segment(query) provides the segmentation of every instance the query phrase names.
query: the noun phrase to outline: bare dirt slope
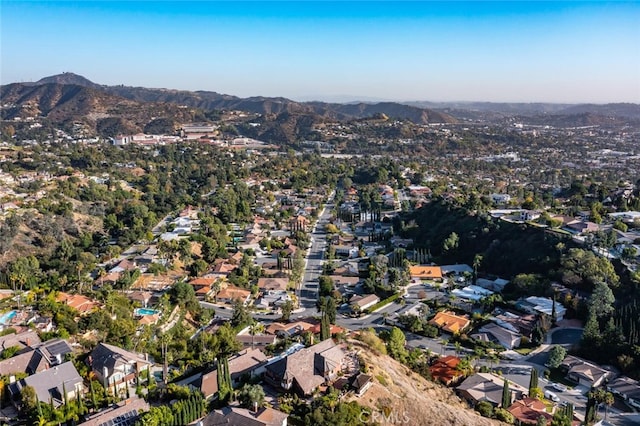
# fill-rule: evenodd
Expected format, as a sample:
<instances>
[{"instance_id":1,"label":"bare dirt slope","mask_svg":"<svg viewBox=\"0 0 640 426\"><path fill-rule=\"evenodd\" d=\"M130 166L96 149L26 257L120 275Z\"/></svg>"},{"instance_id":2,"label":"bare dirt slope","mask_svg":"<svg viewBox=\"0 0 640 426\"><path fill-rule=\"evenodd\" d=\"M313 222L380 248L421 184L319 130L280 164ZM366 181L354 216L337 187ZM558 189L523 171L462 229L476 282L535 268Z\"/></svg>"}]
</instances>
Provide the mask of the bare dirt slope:
<instances>
[{"instance_id":1,"label":"bare dirt slope","mask_svg":"<svg viewBox=\"0 0 640 426\"><path fill-rule=\"evenodd\" d=\"M381 425L390 424L402 424L408 426L448 425L453 426L479 426L500 425L504 423L482 417L472 410L450 389L425 379L390 357L386 355L376 355L363 343L356 341L350 341L354 346L360 349L360 359L364 361L367 368L367 374L374 376L374 385L361 397L350 396L348 400L355 400L360 404L370 409L375 420Z\"/></svg>"}]
</instances>

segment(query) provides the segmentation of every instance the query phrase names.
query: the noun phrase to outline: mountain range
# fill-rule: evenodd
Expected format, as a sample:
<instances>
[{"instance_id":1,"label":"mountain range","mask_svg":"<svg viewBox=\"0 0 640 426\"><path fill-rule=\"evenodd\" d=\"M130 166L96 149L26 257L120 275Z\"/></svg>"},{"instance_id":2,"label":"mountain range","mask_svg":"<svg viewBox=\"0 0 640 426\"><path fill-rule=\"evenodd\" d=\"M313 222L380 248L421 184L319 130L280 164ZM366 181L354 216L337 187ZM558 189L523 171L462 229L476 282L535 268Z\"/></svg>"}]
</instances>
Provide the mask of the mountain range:
<instances>
[{"instance_id":1,"label":"mountain range","mask_svg":"<svg viewBox=\"0 0 640 426\"><path fill-rule=\"evenodd\" d=\"M141 87L119 86L102 86L92 82L84 77L71 73L65 73L44 78L32 85L39 85L53 83L66 85L70 84L98 89L107 93L135 101L144 102L162 102L188 106L205 110L237 110L260 114L301 113L312 113L331 119L342 120L364 118L382 113L390 117L409 120L415 123L423 124L430 123L452 123L457 121L454 117L435 111L421 107L392 102L370 103L363 102L346 104L317 102L297 102L283 97L256 97L242 98L210 91L185 91L165 89L153 89Z\"/></svg>"},{"instance_id":2,"label":"mountain range","mask_svg":"<svg viewBox=\"0 0 640 426\"><path fill-rule=\"evenodd\" d=\"M191 121L207 121L212 110L236 110L260 115L260 135L274 140L280 138L285 142L292 142L310 132L314 124L326 121L350 120L385 116L394 119L407 120L417 124L448 123L470 120L488 122L499 122L508 118L518 117L536 124L552 115L554 125L617 124L625 120L640 121L640 104L575 105L568 104L459 102L445 103L423 102L401 103L396 102L356 103L298 102L280 97L256 97L242 98L210 91L189 91L123 86L109 86L97 84L82 76L72 73L64 73L44 78L34 83L14 83L0 86L3 119L30 116L43 116L56 123L83 122L102 136L141 131L161 122L160 129L169 131L180 123Z\"/></svg>"}]
</instances>

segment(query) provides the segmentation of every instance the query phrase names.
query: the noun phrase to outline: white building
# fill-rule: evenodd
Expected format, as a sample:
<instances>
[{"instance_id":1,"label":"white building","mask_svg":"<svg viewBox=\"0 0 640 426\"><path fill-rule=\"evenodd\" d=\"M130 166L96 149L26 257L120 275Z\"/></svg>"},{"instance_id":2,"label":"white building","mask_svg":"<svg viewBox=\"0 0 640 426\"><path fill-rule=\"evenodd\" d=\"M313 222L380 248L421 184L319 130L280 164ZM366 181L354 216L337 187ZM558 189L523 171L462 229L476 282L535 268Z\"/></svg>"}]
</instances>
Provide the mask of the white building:
<instances>
[{"instance_id":1,"label":"white building","mask_svg":"<svg viewBox=\"0 0 640 426\"><path fill-rule=\"evenodd\" d=\"M519 306L526 311L533 314L537 313L552 316L553 312L553 305L554 303L552 299L535 296L531 296L518 303ZM556 319L559 321L563 319L566 313L566 309L560 302L556 301L555 304L555 309Z\"/></svg>"}]
</instances>

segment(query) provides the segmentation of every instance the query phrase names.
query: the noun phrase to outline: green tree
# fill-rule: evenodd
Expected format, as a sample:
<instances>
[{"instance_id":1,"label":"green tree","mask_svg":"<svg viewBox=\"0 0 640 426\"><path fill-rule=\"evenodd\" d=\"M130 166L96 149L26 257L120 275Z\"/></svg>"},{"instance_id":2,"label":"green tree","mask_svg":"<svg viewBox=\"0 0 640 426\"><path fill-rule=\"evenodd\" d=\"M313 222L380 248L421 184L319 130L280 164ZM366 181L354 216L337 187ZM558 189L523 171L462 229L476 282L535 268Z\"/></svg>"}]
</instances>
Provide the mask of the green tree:
<instances>
[{"instance_id":1,"label":"green tree","mask_svg":"<svg viewBox=\"0 0 640 426\"><path fill-rule=\"evenodd\" d=\"M209 346L212 351L220 356L227 357L237 352L242 348L242 344L237 339L236 333L229 323L225 323L215 332Z\"/></svg>"},{"instance_id":2,"label":"green tree","mask_svg":"<svg viewBox=\"0 0 640 426\"><path fill-rule=\"evenodd\" d=\"M593 292L590 297L588 306L589 312L599 318L612 314L614 310L615 297L610 287L601 281L595 284Z\"/></svg>"},{"instance_id":3,"label":"green tree","mask_svg":"<svg viewBox=\"0 0 640 426\"><path fill-rule=\"evenodd\" d=\"M291 315L294 309L294 305L293 301L289 300L287 300L281 307L282 317L280 318L284 321L289 321Z\"/></svg>"},{"instance_id":4,"label":"green tree","mask_svg":"<svg viewBox=\"0 0 640 426\"><path fill-rule=\"evenodd\" d=\"M538 388L538 372L536 368L532 367L530 375L529 390L529 395L530 397L534 394L534 389Z\"/></svg>"},{"instance_id":5,"label":"green tree","mask_svg":"<svg viewBox=\"0 0 640 426\"><path fill-rule=\"evenodd\" d=\"M443 245L443 251L445 252L449 252L454 250L458 247L459 243L459 237L457 233L455 232L451 232L451 234L444 240Z\"/></svg>"},{"instance_id":6,"label":"green tree","mask_svg":"<svg viewBox=\"0 0 640 426\"><path fill-rule=\"evenodd\" d=\"M554 345L549 352L549 358L546 364L551 368L558 368L566 356L567 352L565 348L559 345Z\"/></svg>"},{"instance_id":7,"label":"green tree","mask_svg":"<svg viewBox=\"0 0 640 426\"><path fill-rule=\"evenodd\" d=\"M572 422L572 421L573 420L566 416L564 412L560 410L556 410L554 414L551 422L551 426L571 426Z\"/></svg>"},{"instance_id":8,"label":"green tree","mask_svg":"<svg viewBox=\"0 0 640 426\"><path fill-rule=\"evenodd\" d=\"M249 384L245 384L241 389L238 395L238 400L244 408L248 408L261 407L264 403L265 397L265 393L261 385L256 384L254 385Z\"/></svg>"},{"instance_id":9,"label":"green tree","mask_svg":"<svg viewBox=\"0 0 640 426\"><path fill-rule=\"evenodd\" d=\"M388 354L399 361L403 361L407 357L407 352L405 347L406 343L406 338L403 332L397 327L393 327L390 332L387 343L387 350Z\"/></svg>"},{"instance_id":10,"label":"green tree","mask_svg":"<svg viewBox=\"0 0 640 426\"><path fill-rule=\"evenodd\" d=\"M504 380L503 387L501 405L501 407L505 409L509 407L511 404L511 393L508 380L505 378Z\"/></svg>"},{"instance_id":11,"label":"green tree","mask_svg":"<svg viewBox=\"0 0 640 426\"><path fill-rule=\"evenodd\" d=\"M564 283L570 286L577 286L589 290L593 289L596 283L603 282L615 288L619 283L619 277L616 273L612 264L608 259L598 256L591 251L580 249L570 249L568 253L562 257L563 274L562 279Z\"/></svg>"},{"instance_id":12,"label":"green tree","mask_svg":"<svg viewBox=\"0 0 640 426\"><path fill-rule=\"evenodd\" d=\"M252 318L246 306L239 300L235 300L233 307L233 313L231 319L231 325L235 328L242 328L251 323Z\"/></svg>"}]
</instances>

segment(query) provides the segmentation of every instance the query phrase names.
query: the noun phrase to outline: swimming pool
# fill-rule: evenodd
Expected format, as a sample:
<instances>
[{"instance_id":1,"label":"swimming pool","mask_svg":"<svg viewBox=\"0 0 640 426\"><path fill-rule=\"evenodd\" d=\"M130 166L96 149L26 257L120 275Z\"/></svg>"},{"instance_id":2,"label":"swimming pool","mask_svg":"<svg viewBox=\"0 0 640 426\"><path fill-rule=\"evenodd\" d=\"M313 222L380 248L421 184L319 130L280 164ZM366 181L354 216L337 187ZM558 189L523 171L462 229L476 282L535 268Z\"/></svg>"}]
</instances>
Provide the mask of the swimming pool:
<instances>
[{"instance_id":1,"label":"swimming pool","mask_svg":"<svg viewBox=\"0 0 640 426\"><path fill-rule=\"evenodd\" d=\"M16 316L17 312L15 311L10 311L0 316L0 324L2 324L6 325L10 323L11 319L12 319Z\"/></svg>"},{"instance_id":2,"label":"swimming pool","mask_svg":"<svg viewBox=\"0 0 640 426\"><path fill-rule=\"evenodd\" d=\"M136 308L134 312L135 315L138 316L153 315L159 313L159 311L153 309L143 308Z\"/></svg>"}]
</instances>

